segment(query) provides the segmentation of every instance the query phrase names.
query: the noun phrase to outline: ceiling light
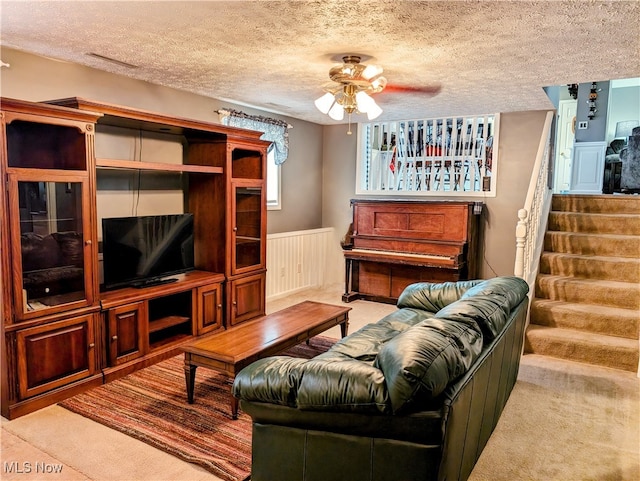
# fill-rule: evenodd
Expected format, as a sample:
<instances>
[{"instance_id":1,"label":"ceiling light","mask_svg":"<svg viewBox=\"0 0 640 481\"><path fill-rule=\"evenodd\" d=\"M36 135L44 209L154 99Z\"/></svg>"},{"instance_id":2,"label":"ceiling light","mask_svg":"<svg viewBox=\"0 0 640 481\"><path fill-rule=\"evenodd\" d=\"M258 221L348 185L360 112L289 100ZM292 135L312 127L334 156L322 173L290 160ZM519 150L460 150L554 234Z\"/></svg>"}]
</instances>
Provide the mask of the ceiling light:
<instances>
[{"instance_id":1,"label":"ceiling light","mask_svg":"<svg viewBox=\"0 0 640 481\"><path fill-rule=\"evenodd\" d=\"M336 101L328 112L328 115L334 120L342 120L344 117L344 108L338 103Z\"/></svg>"},{"instance_id":2,"label":"ceiling light","mask_svg":"<svg viewBox=\"0 0 640 481\"><path fill-rule=\"evenodd\" d=\"M315 101L315 105L321 113L328 114L333 120L343 120L345 111L349 116L349 133L350 135L351 113L358 113L367 114L369 120L376 118L382 113L382 109L377 105L371 95L382 91L386 85L386 79L381 76L383 70L380 66L362 64L360 56L343 56L343 65L337 65L330 69L329 76L333 83L325 87L326 93Z\"/></svg>"},{"instance_id":3,"label":"ceiling light","mask_svg":"<svg viewBox=\"0 0 640 481\"><path fill-rule=\"evenodd\" d=\"M367 114L368 120L373 120L382 114L383 110L374 102L372 107L367 111Z\"/></svg>"},{"instance_id":4,"label":"ceiling light","mask_svg":"<svg viewBox=\"0 0 640 481\"><path fill-rule=\"evenodd\" d=\"M315 104L319 111L327 115L335 101L335 97L331 93L327 92L320 98L316 99Z\"/></svg>"}]
</instances>

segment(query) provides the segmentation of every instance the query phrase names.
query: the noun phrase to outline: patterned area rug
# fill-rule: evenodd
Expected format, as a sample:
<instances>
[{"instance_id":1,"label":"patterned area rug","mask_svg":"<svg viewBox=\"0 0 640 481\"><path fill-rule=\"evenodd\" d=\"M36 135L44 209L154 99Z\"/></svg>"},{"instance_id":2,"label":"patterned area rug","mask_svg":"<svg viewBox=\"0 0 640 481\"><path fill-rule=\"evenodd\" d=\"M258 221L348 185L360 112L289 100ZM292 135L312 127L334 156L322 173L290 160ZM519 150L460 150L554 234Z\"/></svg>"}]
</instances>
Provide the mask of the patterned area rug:
<instances>
[{"instance_id":1,"label":"patterned area rug","mask_svg":"<svg viewBox=\"0 0 640 481\"><path fill-rule=\"evenodd\" d=\"M197 464L224 480L235 481L248 479L251 469L251 418L240 411L237 421L231 419L229 399L231 382L226 376L202 367L197 369L194 396L196 401L191 405L187 404L182 354L112 382L63 401L60 406L124 433L189 462ZM310 358L327 350L335 341L318 335L310 341L310 345L301 344L290 349L283 354L299 357Z\"/></svg>"}]
</instances>

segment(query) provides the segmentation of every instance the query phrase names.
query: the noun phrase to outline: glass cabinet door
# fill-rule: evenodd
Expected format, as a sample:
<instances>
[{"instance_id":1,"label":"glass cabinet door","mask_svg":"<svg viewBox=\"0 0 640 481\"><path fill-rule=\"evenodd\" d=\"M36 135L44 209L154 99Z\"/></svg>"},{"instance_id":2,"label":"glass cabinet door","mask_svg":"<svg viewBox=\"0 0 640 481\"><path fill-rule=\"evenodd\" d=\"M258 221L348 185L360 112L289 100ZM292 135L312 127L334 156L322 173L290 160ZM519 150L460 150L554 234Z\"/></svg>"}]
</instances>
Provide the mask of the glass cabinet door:
<instances>
[{"instance_id":1,"label":"glass cabinet door","mask_svg":"<svg viewBox=\"0 0 640 481\"><path fill-rule=\"evenodd\" d=\"M14 281L16 292L16 306L22 306L22 317L26 318L42 314L44 310L58 311L68 307L77 307L91 302L91 283L86 271L88 262L86 245L90 245L84 238L87 213L85 200L87 183L85 179L75 177L65 181L45 181L15 180L11 182L12 206L12 216L19 221L13 223L15 230L12 234L15 244L19 245L20 253L14 260Z\"/></svg>"},{"instance_id":2,"label":"glass cabinet door","mask_svg":"<svg viewBox=\"0 0 640 481\"><path fill-rule=\"evenodd\" d=\"M263 187L235 186L234 193L234 209L233 248L232 270L234 274L243 272L252 268L263 266L264 262L263 257L262 233L263 223Z\"/></svg>"}]
</instances>

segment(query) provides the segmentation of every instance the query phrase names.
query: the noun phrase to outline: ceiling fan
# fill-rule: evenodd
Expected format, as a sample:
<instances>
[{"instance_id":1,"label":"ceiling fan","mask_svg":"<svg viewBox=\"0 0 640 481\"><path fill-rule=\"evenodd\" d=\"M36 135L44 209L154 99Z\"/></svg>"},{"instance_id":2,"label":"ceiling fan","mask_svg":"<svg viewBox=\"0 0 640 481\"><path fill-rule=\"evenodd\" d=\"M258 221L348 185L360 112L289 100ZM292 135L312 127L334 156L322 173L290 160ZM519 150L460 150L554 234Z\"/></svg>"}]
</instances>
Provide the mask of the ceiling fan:
<instances>
[{"instance_id":1,"label":"ceiling fan","mask_svg":"<svg viewBox=\"0 0 640 481\"><path fill-rule=\"evenodd\" d=\"M343 63L332 67L329 71L330 83L324 85L325 94L314 102L316 106L322 113L329 115L333 120L343 120L345 111L349 116L349 129L347 133L351 135L351 113L365 113L370 121L382 114L382 110L371 96L384 91L388 93L417 93L431 95L436 95L441 89L440 85L435 85L422 87L406 86L388 84L386 78L382 76L383 70L380 66L362 64L360 55L346 55L342 57Z\"/></svg>"}]
</instances>

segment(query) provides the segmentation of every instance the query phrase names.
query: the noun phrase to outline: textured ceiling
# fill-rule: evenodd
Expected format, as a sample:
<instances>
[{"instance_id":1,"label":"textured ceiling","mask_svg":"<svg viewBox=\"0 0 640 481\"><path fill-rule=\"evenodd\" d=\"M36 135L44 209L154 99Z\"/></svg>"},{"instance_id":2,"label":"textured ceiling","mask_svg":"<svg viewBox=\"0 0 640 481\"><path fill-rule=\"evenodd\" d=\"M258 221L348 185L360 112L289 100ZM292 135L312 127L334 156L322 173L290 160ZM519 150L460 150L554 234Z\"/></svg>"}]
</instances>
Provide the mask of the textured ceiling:
<instances>
[{"instance_id":1,"label":"textured ceiling","mask_svg":"<svg viewBox=\"0 0 640 481\"><path fill-rule=\"evenodd\" d=\"M640 1L629 1L387 1L332 0L316 1L206 1L184 2L150 1L15 1L1 1L1 45L224 100L231 101L322 124L336 123L317 111L312 102L322 94L322 86L328 79L328 69L344 54L362 54L383 67L389 83L415 86L441 84L443 90L436 96L383 93L377 98L386 119L429 117L552 108L542 88L547 86L640 76ZM137 66L133 69L86 55L91 52Z\"/></svg>"}]
</instances>

